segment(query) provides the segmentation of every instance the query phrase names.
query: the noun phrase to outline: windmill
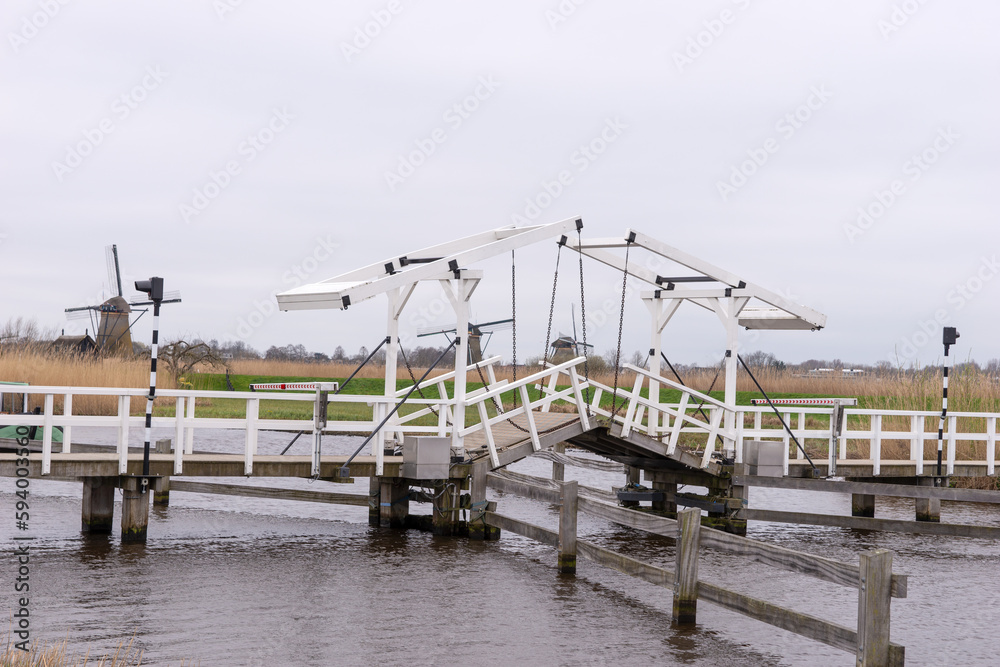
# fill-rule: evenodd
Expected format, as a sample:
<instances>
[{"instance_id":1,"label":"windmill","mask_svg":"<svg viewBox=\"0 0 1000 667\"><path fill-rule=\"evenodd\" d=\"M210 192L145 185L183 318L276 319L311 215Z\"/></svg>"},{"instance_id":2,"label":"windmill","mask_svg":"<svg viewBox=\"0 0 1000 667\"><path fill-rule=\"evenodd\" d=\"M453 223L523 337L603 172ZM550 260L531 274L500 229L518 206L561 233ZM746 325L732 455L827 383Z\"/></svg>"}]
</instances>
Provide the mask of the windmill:
<instances>
[{"instance_id":1,"label":"windmill","mask_svg":"<svg viewBox=\"0 0 1000 667\"><path fill-rule=\"evenodd\" d=\"M576 326L574 305L576 304L571 303L571 316L573 331L572 337L560 332L558 338L551 343L549 357L555 364L584 354L589 354L588 348L592 348L595 346L577 340L577 331Z\"/></svg>"},{"instance_id":2,"label":"windmill","mask_svg":"<svg viewBox=\"0 0 1000 667\"><path fill-rule=\"evenodd\" d=\"M133 312L138 312L140 318L147 310L135 308L152 304L146 295L134 295L128 300L124 299L117 245L106 246L108 283L114 295L99 305L91 305L65 309L68 319L80 319L89 318L94 327L96 347L100 352L108 354L132 354L131 328L139 318L130 322L130 317ZM166 294L162 303L175 303L181 301L179 292Z\"/></svg>"},{"instance_id":3,"label":"windmill","mask_svg":"<svg viewBox=\"0 0 1000 667\"><path fill-rule=\"evenodd\" d=\"M479 323L468 323L469 353L468 363L477 363L483 359L483 351L495 332L503 330L511 329L514 321L512 318L495 321ZM417 336L421 337L442 334L450 339L449 334L457 333L457 323L449 326L423 328L418 330ZM486 344L482 344L483 335L487 336Z\"/></svg>"}]
</instances>

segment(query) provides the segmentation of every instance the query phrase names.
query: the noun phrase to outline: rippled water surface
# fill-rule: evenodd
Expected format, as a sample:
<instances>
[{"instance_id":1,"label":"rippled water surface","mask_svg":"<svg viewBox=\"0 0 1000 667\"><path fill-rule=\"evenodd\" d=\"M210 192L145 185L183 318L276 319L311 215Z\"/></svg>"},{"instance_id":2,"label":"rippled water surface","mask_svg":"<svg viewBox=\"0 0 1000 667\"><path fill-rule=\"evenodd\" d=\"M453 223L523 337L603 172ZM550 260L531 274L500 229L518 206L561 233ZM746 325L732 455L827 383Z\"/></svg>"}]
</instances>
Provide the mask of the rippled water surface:
<instances>
[{"instance_id":1,"label":"rippled water surface","mask_svg":"<svg viewBox=\"0 0 1000 667\"><path fill-rule=\"evenodd\" d=\"M512 534L490 543L368 527L366 508L173 492L169 508L152 508L147 545L120 545L117 536L90 536L80 532L80 484L33 479L31 605L33 636L101 652L134 635L150 664L255 665L599 665L632 662L655 665L848 665L854 657L701 602L698 627L687 631L670 628L671 592L581 560L576 578L556 575L554 550ZM908 665L994 665L1000 650L1000 615L995 608L1000 585L1000 545L988 540L933 537L754 522L750 537L855 563L859 552L882 547L894 551L894 571L909 574L909 597L892 603L892 639L906 646ZM850 627L856 624L857 592L704 549L700 567L701 578ZM580 515L580 536L640 559L673 567L671 542ZM850 495L754 489L749 500L753 507L850 514ZM552 528L558 524L554 507L492 492L503 512ZM943 503L943 521L1000 526L1000 510L986 505ZM368 494L367 479L350 486L302 480L227 479L239 483ZM913 519L913 501L879 497L877 516ZM601 489L622 483L620 476L567 468L567 476ZM235 452L243 450L239 433L197 443L198 448ZM287 434L262 434L260 454L278 453L290 439ZM114 437L98 429L74 429L74 440L100 444ZM332 438L323 447L326 454L353 452L357 438ZM13 571L9 559L2 569L5 608L13 610ZM527 459L512 469L545 476L551 470L549 462ZM13 509L13 479L0 479L2 506ZM0 521L0 539L11 545L13 519ZM302 437L290 453L305 454L308 446ZM427 506L411 505L413 512L427 513Z\"/></svg>"}]
</instances>

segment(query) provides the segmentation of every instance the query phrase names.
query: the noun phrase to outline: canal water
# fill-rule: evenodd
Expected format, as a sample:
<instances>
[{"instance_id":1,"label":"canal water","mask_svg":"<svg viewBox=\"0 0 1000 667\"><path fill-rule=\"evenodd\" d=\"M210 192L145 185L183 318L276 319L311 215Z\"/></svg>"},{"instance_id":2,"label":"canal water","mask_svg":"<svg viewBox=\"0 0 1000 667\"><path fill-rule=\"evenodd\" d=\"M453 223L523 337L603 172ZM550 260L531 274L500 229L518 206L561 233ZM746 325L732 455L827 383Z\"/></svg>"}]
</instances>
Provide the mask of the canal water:
<instances>
[{"instance_id":1,"label":"canal water","mask_svg":"<svg viewBox=\"0 0 1000 667\"><path fill-rule=\"evenodd\" d=\"M853 656L701 602L697 628L680 630L671 627L671 592L581 560L575 577L556 575L554 550L509 533L489 543L368 527L367 508L174 492L168 508L152 508L147 545L121 545L117 536L91 536L80 533L80 484L31 480L31 625L33 638L67 643L71 650L97 655L133 638L150 665L442 665L849 665ZM748 535L771 543L856 563L859 552L881 547L894 551L894 571L909 575L909 597L892 603L892 640L905 645L908 665L996 665L1000 654L1000 545L988 540L934 537L752 522ZM710 550L702 550L700 578L852 628L857 621L857 591L756 564ZM580 514L579 536L633 557L672 568L674 554L671 542ZM754 489L749 496L752 507L850 514L849 495ZM556 507L491 491L502 512L549 527L558 526ZM942 503L943 521L1000 526L1000 510L988 505ZM318 481L227 478L227 482L368 494L368 479L357 480L353 488ZM0 521L0 541L14 544L14 479L2 478L0 495L7 519ZM623 476L567 467L567 478L604 489L621 484ZM199 450L242 452L242 433L230 432L196 444ZM913 519L913 502L878 497L877 516ZM6 558L0 583L8 616L14 610L15 565ZM290 441L287 433L261 433L259 454L277 454ZM107 445L115 440L111 430L74 428L74 440ZM324 454L347 454L359 444L358 438L335 437L324 440ZM529 458L511 469L541 476L551 474L550 462ZM309 446L302 437L290 453L305 454ZM411 504L413 513L428 513L430 507Z\"/></svg>"}]
</instances>

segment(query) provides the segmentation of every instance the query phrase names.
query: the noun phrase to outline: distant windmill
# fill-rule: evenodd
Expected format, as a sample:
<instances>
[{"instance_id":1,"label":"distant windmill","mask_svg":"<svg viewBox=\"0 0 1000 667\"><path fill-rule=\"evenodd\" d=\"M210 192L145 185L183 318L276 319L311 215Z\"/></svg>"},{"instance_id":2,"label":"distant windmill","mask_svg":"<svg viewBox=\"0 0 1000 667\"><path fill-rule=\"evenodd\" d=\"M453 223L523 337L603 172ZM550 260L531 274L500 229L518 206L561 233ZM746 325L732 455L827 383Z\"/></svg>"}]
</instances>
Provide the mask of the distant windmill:
<instances>
[{"instance_id":1,"label":"distant windmill","mask_svg":"<svg viewBox=\"0 0 1000 667\"><path fill-rule=\"evenodd\" d=\"M571 302L571 317L573 329L573 335L571 337L560 332L558 338L551 343L549 355L550 360L556 362L557 356L560 362L585 354L589 354L588 348L593 348L594 346L577 340L577 332L575 320L575 315L574 304Z\"/></svg>"},{"instance_id":2,"label":"distant windmill","mask_svg":"<svg viewBox=\"0 0 1000 667\"><path fill-rule=\"evenodd\" d=\"M480 323L469 323L468 327L469 347L469 363L476 363L483 360L483 351L495 332L512 328L513 319L506 319L496 321ZM417 336L422 337L441 334L447 336L457 332L457 324L452 324L448 326L423 328L418 330ZM483 335L487 336L486 344L482 344Z\"/></svg>"},{"instance_id":3,"label":"distant windmill","mask_svg":"<svg viewBox=\"0 0 1000 667\"><path fill-rule=\"evenodd\" d=\"M145 295L134 295L127 301L123 295L120 266L116 244L106 247L108 283L114 295L101 304L64 309L68 319L78 319L89 318L95 330L95 340L99 351L108 354L132 354L132 343L130 331L135 322L130 320L131 313L138 312L142 315L146 310L134 310L135 307L152 304ZM175 303L181 301L179 292L168 293L162 303Z\"/></svg>"}]
</instances>

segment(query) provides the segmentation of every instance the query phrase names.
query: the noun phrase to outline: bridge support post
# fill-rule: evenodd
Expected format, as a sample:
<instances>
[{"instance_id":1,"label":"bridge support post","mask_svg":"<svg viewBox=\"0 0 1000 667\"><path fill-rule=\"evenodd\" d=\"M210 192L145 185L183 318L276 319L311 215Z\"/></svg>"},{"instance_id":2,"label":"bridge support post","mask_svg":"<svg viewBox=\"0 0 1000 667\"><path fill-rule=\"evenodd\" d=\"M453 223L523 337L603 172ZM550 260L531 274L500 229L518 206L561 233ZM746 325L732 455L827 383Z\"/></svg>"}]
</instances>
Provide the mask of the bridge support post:
<instances>
[{"instance_id":1,"label":"bridge support post","mask_svg":"<svg viewBox=\"0 0 1000 667\"><path fill-rule=\"evenodd\" d=\"M369 525L375 527L380 526L380 509L381 487L380 478L374 476L370 478L369 503Z\"/></svg>"},{"instance_id":2,"label":"bridge support post","mask_svg":"<svg viewBox=\"0 0 1000 667\"><path fill-rule=\"evenodd\" d=\"M561 574L576 574L577 538L578 481L574 481L560 483L560 508L558 558L558 569Z\"/></svg>"},{"instance_id":3,"label":"bridge support post","mask_svg":"<svg viewBox=\"0 0 1000 667\"><path fill-rule=\"evenodd\" d=\"M676 564L672 616L674 622L679 625L694 624L696 620L698 588L698 554L700 538L701 510L697 508L688 508L678 513L678 533L676 551Z\"/></svg>"},{"instance_id":4,"label":"bridge support post","mask_svg":"<svg viewBox=\"0 0 1000 667\"><path fill-rule=\"evenodd\" d=\"M379 525L394 528L404 528L409 511L409 484L399 478L378 478L380 482Z\"/></svg>"},{"instance_id":5,"label":"bridge support post","mask_svg":"<svg viewBox=\"0 0 1000 667\"><path fill-rule=\"evenodd\" d=\"M941 502L939 498L917 498L915 501L915 517L917 521L932 522L940 522L940 518ZM919 486L934 486L935 479L932 477L921 477L919 480Z\"/></svg>"},{"instance_id":6,"label":"bridge support post","mask_svg":"<svg viewBox=\"0 0 1000 667\"><path fill-rule=\"evenodd\" d=\"M153 486L153 504L161 506L169 506L170 479L169 475L154 479ZM155 448L155 453L160 454L170 454L172 450L172 439L162 439L156 441Z\"/></svg>"},{"instance_id":7,"label":"bridge support post","mask_svg":"<svg viewBox=\"0 0 1000 667\"><path fill-rule=\"evenodd\" d=\"M552 480L560 482L565 480L565 464L554 462L552 464ZM561 442L554 445L553 451L558 454L564 454L566 450L566 446L565 442Z\"/></svg>"},{"instance_id":8,"label":"bridge support post","mask_svg":"<svg viewBox=\"0 0 1000 667\"><path fill-rule=\"evenodd\" d=\"M485 513L488 509L488 503L486 499L488 466L484 462L473 467L471 482L470 496L471 504L468 525L469 539L494 541L500 539L500 529L486 524L483 518Z\"/></svg>"},{"instance_id":9,"label":"bridge support post","mask_svg":"<svg viewBox=\"0 0 1000 667\"><path fill-rule=\"evenodd\" d=\"M852 516L873 518L875 515L875 496L867 494L852 494Z\"/></svg>"},{"instance_id":10,"label":"bridge support post","mask_svg":"<svg viewBox=\"0 0 1000 667\"><path fill-rule=\"evenodd\" d=\"M640 484L641 476L641 469L633 466L626 466L625 470L626 476L626 487ZM641 504L637 501L620 501L621 506L628 508L638 507Z\"/></svg>"},{"instance_id":11,"label":"bridge support post","mask_svg":"<svg viewBox=\"0 0 1000 667\"><path fill-rule=\"evenodd\" d=\"M661 501L654 500L652 503L652 510L657 513L672 518L676 518L677 512L676 494L678 485L674 483L663 482L655 480L651 482L651 486L654 490L662 492L665 498Z\"/></svg>"},{"instance_id":12,"label":"bridge support post","mask_svg":"<svg viewBox=\"0 0 1000 667\"><path fill-rule=\"evenodd\" d=\"M141 486L142 479L138 477L123 477L122 482L123 497L122 506L121 529L121 543L145 543L147 538L150 498L149 491Z\"/></svg>"},{"instance_id":13,"label":"bridge support post","mask_svg":"<svg viewBox=\"0 0 1000 667\"><path fill-rule=\"evenodd\" d=\"M113 529L114 502L118 479L117 477L84 477L83 482L81 522L81 530L85 532L98 533L111 533Z\"/></svg>"},{"instance_id":14,"label":"bridge support post","mask_svg":"<svg viewBox=\"0 0 1000 667\"><path fill-rule=\"evenodd\" d=\"M459 514L459 509L461 490L458 480L447 480L435 485L434 490L435 495L433 502L432 531L434 535L443 536L449 536L458 534Z\"/></svg>"}]
</instances>

